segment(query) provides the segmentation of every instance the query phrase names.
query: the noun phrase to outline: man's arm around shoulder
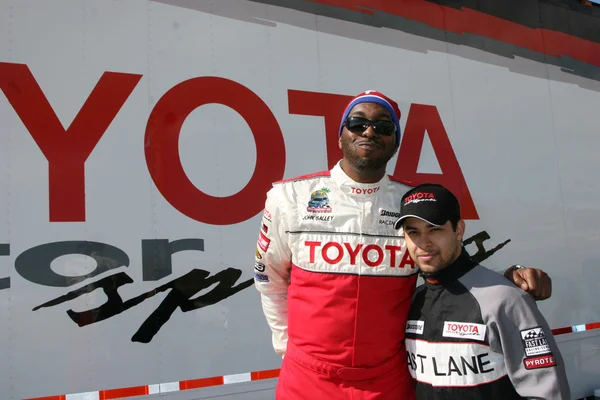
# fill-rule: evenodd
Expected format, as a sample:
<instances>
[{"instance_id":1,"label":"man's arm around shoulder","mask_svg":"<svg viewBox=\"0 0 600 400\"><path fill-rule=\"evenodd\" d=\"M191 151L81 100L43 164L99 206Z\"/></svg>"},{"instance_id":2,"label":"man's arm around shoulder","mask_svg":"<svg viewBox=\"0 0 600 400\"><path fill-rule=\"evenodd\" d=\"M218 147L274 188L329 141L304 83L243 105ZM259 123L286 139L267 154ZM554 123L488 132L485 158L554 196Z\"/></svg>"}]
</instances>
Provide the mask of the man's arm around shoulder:
<instances>
[{"instance_id":1,"label":"man's arm around shoulder","mask_svg":"<svg viewBox=\"0 0 600 400\"><path fill-rule=\"evenodd\" d=\"M537 301L545 300L551 297L552 291L552 281L550 277L547 273L540 269L533 268L515 264L505 270L490 269L508 279L513 284L529 294Z\"/></svg>"}]
</instances>

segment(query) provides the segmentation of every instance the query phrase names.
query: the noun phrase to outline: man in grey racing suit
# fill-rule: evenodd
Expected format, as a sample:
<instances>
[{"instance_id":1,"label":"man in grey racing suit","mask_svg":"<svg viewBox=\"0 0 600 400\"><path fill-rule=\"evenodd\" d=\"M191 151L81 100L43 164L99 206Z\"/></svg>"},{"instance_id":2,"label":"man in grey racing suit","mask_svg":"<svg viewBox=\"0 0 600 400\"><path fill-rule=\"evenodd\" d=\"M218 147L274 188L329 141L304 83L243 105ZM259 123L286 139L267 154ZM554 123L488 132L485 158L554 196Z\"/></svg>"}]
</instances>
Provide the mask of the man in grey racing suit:
<instances>
[{"instance_id":1,"label":"man in grey racing suit","mask_svg":"<svg viewBox=\"0 0 600 400\"><path fill-rule=\"evenodd\" d=\"M425 283L418 287L410 309L405 332L409 369L416 382L416 400L463 400L506 400L528 398L551 400L567 400L571 398L564 362L550 328L531 296L513 285L502 276L476 263L463 247L465 223L461 216L458 200L449 190L440 185L422 184L405 194L396 227L403 230L408 251L419 268Z\"/></svg>"}]
</instances>

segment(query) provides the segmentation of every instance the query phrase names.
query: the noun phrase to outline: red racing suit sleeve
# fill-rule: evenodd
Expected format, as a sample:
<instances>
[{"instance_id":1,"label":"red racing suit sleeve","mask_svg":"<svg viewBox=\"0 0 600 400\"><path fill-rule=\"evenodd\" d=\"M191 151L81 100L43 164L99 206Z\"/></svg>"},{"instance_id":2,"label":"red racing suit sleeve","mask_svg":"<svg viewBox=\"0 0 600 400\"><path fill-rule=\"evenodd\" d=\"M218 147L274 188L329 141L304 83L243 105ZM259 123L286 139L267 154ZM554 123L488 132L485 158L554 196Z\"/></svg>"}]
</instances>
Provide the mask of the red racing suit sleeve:
<instances>
[{"instance_id":1,"label":"red racing suit sleeve","mask_svg":"<svg viewBox=\"0 0 600 400\"><path fill-rule=\"evenodd\" d=\"M255 257L254 278L255 286L261 295L262 308L267 322L272 332L272 341L275 352L283 356L286 350L288 337L288 321L287 296L291 270L291 252L288 242L288 226L285 213L282 207L282 186L276 186L268 192L260 228Z\"/></svg>"}]
</instances>

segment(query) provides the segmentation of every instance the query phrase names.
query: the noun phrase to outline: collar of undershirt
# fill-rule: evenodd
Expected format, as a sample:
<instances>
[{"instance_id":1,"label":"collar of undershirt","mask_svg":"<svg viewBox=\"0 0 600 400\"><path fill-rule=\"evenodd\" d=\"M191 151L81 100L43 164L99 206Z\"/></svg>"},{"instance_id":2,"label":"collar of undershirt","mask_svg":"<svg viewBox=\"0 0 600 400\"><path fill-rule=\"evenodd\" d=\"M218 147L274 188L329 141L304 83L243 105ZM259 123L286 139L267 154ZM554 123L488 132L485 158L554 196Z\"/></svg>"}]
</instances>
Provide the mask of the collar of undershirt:
<instances>
[{"instance_id":1,"label":"collar of undershirt","mask_svg":"<svg viewBox=\"0 0 600 400\"><path fill-rule=\"evenodd\" d=\"M436 273L425 273L421 272L420 274L427 283L435 286L440 285L442 286L451 283L455 281L475 267L477 265L463 247L460 255L451 265Z\"/></svg>"}]
</instances>

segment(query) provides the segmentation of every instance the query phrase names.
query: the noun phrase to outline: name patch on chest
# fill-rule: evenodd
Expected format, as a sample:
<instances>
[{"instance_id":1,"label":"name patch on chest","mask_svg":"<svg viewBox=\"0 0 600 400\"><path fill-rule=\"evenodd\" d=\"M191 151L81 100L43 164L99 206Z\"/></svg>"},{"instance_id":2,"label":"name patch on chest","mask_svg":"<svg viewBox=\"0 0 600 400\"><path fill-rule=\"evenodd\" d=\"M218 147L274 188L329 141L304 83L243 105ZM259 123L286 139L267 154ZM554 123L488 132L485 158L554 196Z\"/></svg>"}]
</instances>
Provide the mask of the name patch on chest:
<instances>
[{"instance_id":1,"label":"name patch on chest","mask_svg":"<svg viewBox=\"0 0 600 400\"><path fill-rule=\"evenodd\" d=\"M408 333L421 335L423 334L424 326L424 321L418 320L408 320L406 326L405 332Z\"/></svg>"}]
</instances>

